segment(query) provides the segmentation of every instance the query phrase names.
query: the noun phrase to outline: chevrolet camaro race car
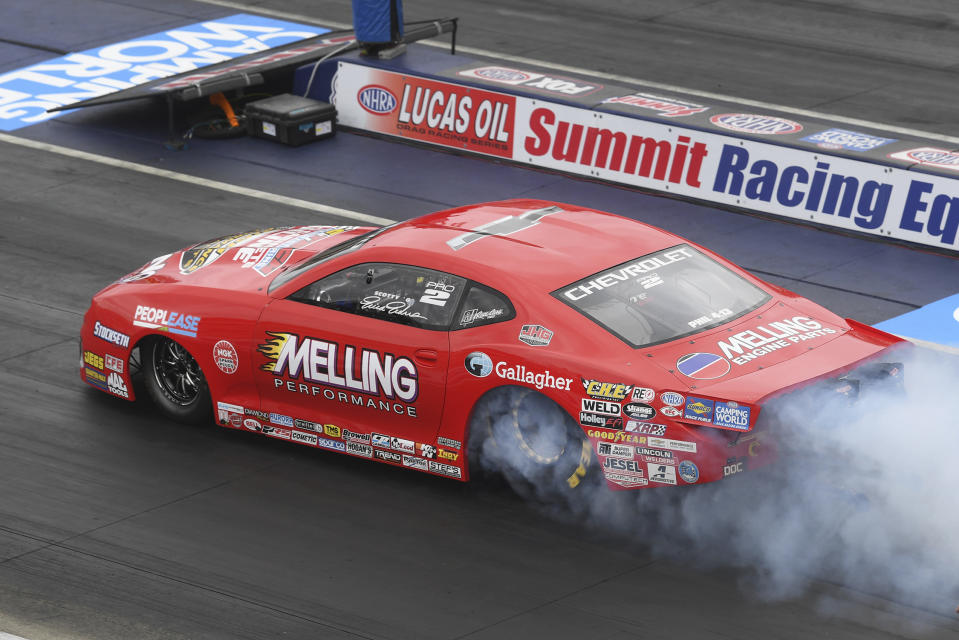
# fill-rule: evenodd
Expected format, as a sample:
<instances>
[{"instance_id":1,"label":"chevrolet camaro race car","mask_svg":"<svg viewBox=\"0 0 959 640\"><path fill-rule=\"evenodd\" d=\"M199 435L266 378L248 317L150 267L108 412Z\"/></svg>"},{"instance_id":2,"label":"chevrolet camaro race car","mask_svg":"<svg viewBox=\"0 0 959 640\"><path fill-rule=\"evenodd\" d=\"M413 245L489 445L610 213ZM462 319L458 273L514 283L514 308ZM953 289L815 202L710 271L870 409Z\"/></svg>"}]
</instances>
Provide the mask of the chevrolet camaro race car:
<instances>
[{"instance_id":1,"label":"chevrolet camaro race car","mask_svg":"<svg viewBox=\"0 0 959 640\"><path fill-rule=\"evenodd\" d=\"M514 483L572 488L593 477L615 490L706 483L774 459L776 428L763 418L764 404L781 393L815 384L854 396L861 381L902 378L902 365L884 361L900 339L835 314L795 294L762 281L706 249L664 231L616 215L545 201L515 200L455 208L387 227L305 226L257 230L216 239L156 259L97 293L85 316L80 345L82 379L101 390L131 401L139 389L175 420L202 422L212 414L219 425L462 480L480 466L498 468Z\"/></svg>"}]
</instances>

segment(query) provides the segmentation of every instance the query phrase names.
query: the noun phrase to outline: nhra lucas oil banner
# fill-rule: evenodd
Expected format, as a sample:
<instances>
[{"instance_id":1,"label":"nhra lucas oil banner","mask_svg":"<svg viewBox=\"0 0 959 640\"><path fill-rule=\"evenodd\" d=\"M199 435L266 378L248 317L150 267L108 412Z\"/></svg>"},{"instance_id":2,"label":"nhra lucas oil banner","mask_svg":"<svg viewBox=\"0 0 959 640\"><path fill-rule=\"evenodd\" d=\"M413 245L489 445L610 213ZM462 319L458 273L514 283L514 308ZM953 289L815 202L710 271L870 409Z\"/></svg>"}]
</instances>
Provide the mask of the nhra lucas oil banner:
<instances>
[{"instance_id":1,"label":"nhra lucas oil banner","mask_svg":"<svg viewBox=\"0 0 959 640\"><path fill-rule=\"evenodd\" d=\"M62 112L46 113L47 109L72 104L213 64L325 33L328 29L246 14L238 14L215 20L189 25L118 43L106 45L0 74L0 130L9 131L60 116Z\"/></svg>"},{"instance_id":2,"label":"nhra lucas oil banner","mask_svg":"<svg viewBox=\"0 0 959 640\"><path fill-rule=\"evenodd\" d=\"M513 158L514 117L517 99L508 95L360 66L341 63L334 80L332 101L337 108L338 122L342 125L473 152L507 158Z\"/></svg>"},{"instance_id":3,"label":"nhra lucas oil banner","mask_svg":"<svg viewBox=\"0 0 959 640\"><path fill-rule=\"evenodd\" d=\"M334 100L343 125L477 153L508 158L521 163L770 214L953 250L959 250L959 180L836 156L587 109L390 72L341 62L334 83Z\"/></svg>"}]
</instances>

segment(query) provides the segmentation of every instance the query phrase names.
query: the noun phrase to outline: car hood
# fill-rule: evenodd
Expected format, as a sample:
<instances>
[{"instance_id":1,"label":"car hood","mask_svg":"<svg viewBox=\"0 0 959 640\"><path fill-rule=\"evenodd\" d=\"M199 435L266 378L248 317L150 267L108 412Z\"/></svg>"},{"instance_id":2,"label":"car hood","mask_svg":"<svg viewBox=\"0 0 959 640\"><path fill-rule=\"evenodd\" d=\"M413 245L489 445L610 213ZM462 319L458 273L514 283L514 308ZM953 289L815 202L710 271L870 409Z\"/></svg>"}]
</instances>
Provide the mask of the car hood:
<instances>
[{"instance_id":1,"label":"car hood","mask_svg":"<svg viewBox=\"0 0 959 640\"><path fill-rule=\"evenodd\" d=\"M816 311L805 306L798 308L780 300L773 305L715 330L653 349L650 354L654 361L672 374L681 389L689 393L755 404L774 394L819 378L834 374L876 354L883 349L899 342L898 338L852 321L843 321L824 310Z\"/></svg>"},{"instance_id":2,"label":"car hood","mask_svg":"<svg viewBox=\"0 0 959 640\"><path fill-rule=\"evenodd\" d=\"M261 289L283 270L319 252L336 245L370 229L363 227L310 225L263 229L234 234L202 242L177 252L157 258L140 269L120 279L119 283L180 283L187 285L235 290L248 290Z\"/></svg>"}]
</instances>

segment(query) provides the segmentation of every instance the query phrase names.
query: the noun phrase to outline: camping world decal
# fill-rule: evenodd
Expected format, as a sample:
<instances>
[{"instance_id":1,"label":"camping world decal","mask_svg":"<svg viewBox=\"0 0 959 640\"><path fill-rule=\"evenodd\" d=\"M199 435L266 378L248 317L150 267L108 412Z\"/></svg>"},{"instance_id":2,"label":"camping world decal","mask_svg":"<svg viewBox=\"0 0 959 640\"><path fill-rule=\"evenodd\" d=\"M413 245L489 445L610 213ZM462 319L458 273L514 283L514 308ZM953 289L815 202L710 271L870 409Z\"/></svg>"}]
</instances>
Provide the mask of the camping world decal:
<instances>
[{"instance_id":1,"label":"camping world decal","mask_svg":"<svg viewBox=\"0 0 959 640\"><path fill-rule=\"evenodd\" d=\"M246 14L237 14L216 20L189 25L125 41L74 53L0 75L0 130L9 131L57 117L61 112L47 113L48 109L72 104L242 56L326 33L326 29Z\"/></svg>"}]
</instances>

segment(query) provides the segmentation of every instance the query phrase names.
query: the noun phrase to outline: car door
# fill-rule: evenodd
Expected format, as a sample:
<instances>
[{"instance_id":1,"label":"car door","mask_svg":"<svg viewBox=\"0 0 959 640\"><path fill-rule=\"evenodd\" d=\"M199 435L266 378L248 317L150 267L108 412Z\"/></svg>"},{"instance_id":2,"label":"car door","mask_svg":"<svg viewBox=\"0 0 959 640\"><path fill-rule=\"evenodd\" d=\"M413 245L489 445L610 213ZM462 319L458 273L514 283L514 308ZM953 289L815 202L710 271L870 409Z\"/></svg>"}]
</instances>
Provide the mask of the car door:
<instances>
[{"instance_id":1,"label":"car door","mask_svg":"<svg viewBox=\"0 0 959 640\"><path fill-rule=\"evenodd\" d=\"M319 431L327 424L326 435L336 438L344 428L355 434L381 434L421 443L433 443L441 421L449 361L449 325L465 284L465 279L426 268L388 263L359 263L321 278L286 298L273 301L265 309L257 324L254 359L262 409L272 422L296 430Z\"/></svg>"}]
</instances>

